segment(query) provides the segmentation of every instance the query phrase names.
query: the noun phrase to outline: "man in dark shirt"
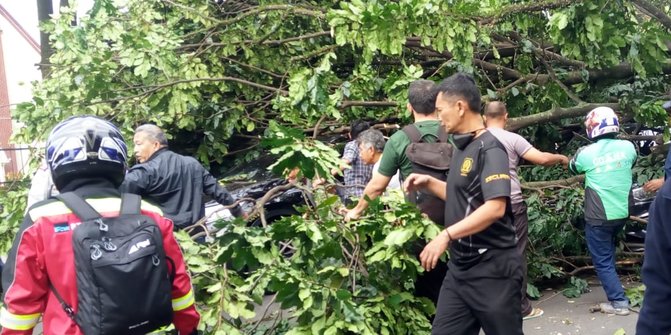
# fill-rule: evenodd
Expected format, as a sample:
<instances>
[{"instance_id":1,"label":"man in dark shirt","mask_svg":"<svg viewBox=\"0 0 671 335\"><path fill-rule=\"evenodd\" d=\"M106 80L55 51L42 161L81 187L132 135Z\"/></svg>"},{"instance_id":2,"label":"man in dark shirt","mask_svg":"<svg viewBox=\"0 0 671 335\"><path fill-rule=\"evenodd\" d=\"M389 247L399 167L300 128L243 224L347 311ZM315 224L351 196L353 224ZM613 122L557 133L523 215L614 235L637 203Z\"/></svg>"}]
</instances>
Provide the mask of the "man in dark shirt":
<instances>
[{"instance_id":1,"label":"man in dark shirt","mask_svg":"<svg viewBox=\"0 0 671 335\"><path fill-rule=\"evenodd\" d=\"M182 229L191 225L203 217L205 213L203 199L203 193L211 197L222 205L231 205L236 201L223 186L194 158L177 154L169 150L165 133L158 127L151 124L145 124L136 129L134 137L134 152L139 164L130 168L120 188L121 192L125 192L137 194L159 206L165 216L173 220L175 229ZM245 216L240 207L237 206L230 211L234 216Z\"/></svg>"},{"instance_id":2,"label":"man in dark shirt","mask_svg":"<svg viewBox=\"0 0 671 335\"><path fill-rule=\"evenodd\" d=\"M671 334L671 309L669 309L669 299L671 299L671 263L668 258L671 253L671 198L671 183L668 173L666 180L657 195L650 209L645 242L645 255L642 270L642 280L646 287L643 306L641 310L637 325L636 334L641 335L666 335ZM664 104L667 111L671 113L671 100ZM671 151L667 159L667 163L671 163Z\"/></svg>"},{"instance_id":3,"label":"man in dark shirt","mask_svg":"<svg viewBox=\"0 0 671 335\"><path fill-rule=\"evenodd\" d=\"M422 265L426 270L431 270L449 247L450 255L447 274L442 286L431 334L478 334L481 328L488 334L522 334L521 296L522 270L520 255L516 251L515 231L510 201L510 179L507 154L503 146L484 126L480 111L481 98L477 87L472 77L459 73L446 79L439 85L436 107L443 125L450 135L454 151L447 183L425 175L410 174L404 185L407 189L424 189L446 200L445 215L445 229L426 246L420 257Z\"/></svg>"}]
</instances>

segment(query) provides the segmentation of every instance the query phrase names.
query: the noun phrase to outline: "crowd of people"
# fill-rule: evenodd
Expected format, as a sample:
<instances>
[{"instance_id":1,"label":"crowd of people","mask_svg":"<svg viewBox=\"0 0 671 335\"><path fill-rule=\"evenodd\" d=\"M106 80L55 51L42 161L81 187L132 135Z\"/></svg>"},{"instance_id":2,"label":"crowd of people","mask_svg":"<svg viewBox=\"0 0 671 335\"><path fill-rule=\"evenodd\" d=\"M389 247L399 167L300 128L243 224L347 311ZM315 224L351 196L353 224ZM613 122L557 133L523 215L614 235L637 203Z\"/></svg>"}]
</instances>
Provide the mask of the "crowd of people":
<instances>
[{"instance_id":1,"label":"crowd of people","mask_svg":"<svg viewBox=\"0 0 671 335\"><path fill-rule=\"evenodd\" d=\"M527 274L528 217L517 169L522 160L541 166L562 165L574 174L585 174L585 241L608 300L600 305L602 312L617 315L629 315L629 303L615 269L616 238L627 220L632 181L632 168L638 156L632 142L618 139L619 125L618 115L608 107L597 107L585 117L586 134L593 143L580 149L573 157L537 150L523 136L505 130L508 114L505 103L493 100L483 108L479 90L472 76L460 72L438 83L421 79L409 84L407 109L415 121L386 140L384 134L362 121L352 122L341 165L331 173L344 175L344 184L337 192L348 209L343 213L345 222L360 219L370 202L390 189L402 189L408 202L415 203L441 230L435 238L414 251L425 272L417 279L415 295L430 298L436 305L431 334L523 334L523 320L543 316L543 310L533 307L526 294ZM189 273L172 230L190 226L204 216L203 194L231 208L232 215L247 217L227 190L195 159L170 151L165 133L157 125L145 124L136 129L133 140L134 154L138 163L129 169L126 143L116 125L95 116L76 116L59 123L47 138L46 161L35 179L29 207L10 252L2 276L4 306L0 312L1 334L31 334L41 316L45 334L115 333L108 329L125 329L124 333L133 334L173 323L180 334L196 334L200 317L196 309ZM647 288L637 327L638 335L671 334L671 316L666 304L671 295L671 232L668 226L671 207L671 184L663 179L649 181L645 190L659 192L651 210L642 276ZM164 294L158 289L134 294L153 294L151 300L167 302L169 317L157 316L157 308L136 306L133 313L108 315L125 302L124 293L109 293L103 278L115 278L121 274L144 274L140 278L155 280L156 287L168 287ZM133 229L120 231L115 227L127 221ZM120 281L118 292L133 285ZM448 262L440 260L449 251Z\"/></svg>"}]
</instances>

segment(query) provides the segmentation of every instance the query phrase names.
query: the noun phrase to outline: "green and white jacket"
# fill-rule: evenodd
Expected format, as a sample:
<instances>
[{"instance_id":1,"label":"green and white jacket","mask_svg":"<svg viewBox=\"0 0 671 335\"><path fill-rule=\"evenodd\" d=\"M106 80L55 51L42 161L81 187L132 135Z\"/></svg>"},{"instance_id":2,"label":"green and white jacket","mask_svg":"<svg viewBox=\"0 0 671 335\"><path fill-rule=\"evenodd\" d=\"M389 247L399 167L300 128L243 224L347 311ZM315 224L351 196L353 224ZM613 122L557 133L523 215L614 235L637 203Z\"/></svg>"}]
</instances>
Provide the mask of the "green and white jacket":
<instances>
[{"instance_id":1,"label":"green and white jacket","mask_svg":"<svg viewBox=\"0 0 671 335\"><path fill-rule=\"evenodd\" d=\"M606 221L627 218L629 214L629 201L632 183L632 169L637 157L637 153L632 143L628 141L608 138L602 138L593 144L580 148L569 164L569 169L572 173L579 174L584 173L586 177L585 182L585 219L595 221Z\"/></svg>"}]
</instances>

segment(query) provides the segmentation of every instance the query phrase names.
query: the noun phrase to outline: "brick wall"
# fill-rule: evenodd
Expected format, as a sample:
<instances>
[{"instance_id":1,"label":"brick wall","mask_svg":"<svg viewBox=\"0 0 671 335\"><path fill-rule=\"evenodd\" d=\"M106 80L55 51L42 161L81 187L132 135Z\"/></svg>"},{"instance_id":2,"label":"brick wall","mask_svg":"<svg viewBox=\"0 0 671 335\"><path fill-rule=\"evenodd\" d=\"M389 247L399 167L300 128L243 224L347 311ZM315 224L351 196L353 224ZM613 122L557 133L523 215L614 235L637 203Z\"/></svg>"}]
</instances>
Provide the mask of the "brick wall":
<instances>
[{"instance_id":1,"label":"brick wall","mask_svg":"<svg viewBox=\"0 0 671 335\"><path fill-rule=\"evenodd\" d=\"M2 31L0 31L0 149L5 149L14 147L8 142L12 134L12 124L6 74L5 69L3 49L2 38ZM5 165L5 173L10 175L17 172L16 158L14 150L6 150L5 153L11 160L10 164Z\"/></svg>"}]
</instances>

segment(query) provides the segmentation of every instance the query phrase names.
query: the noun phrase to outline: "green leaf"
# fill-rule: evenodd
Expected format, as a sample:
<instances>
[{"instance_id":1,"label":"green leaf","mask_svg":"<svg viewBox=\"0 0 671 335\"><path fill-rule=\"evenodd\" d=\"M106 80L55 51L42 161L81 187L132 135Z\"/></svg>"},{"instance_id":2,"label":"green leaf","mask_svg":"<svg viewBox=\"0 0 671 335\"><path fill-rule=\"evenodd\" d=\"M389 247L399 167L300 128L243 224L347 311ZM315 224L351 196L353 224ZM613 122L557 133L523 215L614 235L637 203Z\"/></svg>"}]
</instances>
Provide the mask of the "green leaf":
<instances>
[{"instance_id":1,"label":"green leaf","mask_svg":"<svg viewBox=\"0 0 671 335\"><path fill-rule=\"evenodd\" d=\"M553 14L552 19L555 23L556 24L558 29L562 30L566 28L568 24L568 17L566 14L562 13L557 13Z\"/></svg>"},{"instance_id":2,"label":"green leaf","mask_svg":"<svg viewBox=\"0 0 671 335\"><path fill-rule=\"evenodd\" d=\"M336 295L336 297L340 300L350 300L352 297L352 295L350 291L346 290L337 290Z\"/></svg>"},{"instance_id":3,"label":"green leaf","mask_svg":"<svg viewBox=\"0 0 671 335\"><path fill-rule=\"evenodd\" d=\"M400 229L391 231L385 239L383 244L390 246L399 246L405 243L413 236L413 232L409 229Z\"/></svg>"}]
</instances>

